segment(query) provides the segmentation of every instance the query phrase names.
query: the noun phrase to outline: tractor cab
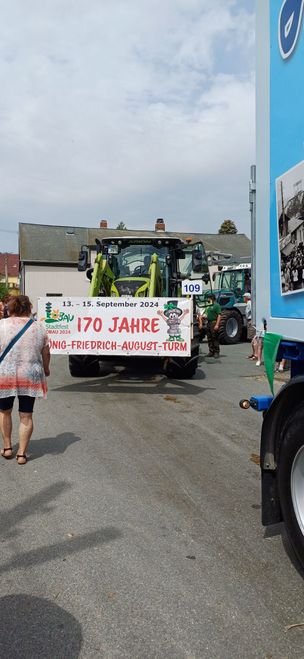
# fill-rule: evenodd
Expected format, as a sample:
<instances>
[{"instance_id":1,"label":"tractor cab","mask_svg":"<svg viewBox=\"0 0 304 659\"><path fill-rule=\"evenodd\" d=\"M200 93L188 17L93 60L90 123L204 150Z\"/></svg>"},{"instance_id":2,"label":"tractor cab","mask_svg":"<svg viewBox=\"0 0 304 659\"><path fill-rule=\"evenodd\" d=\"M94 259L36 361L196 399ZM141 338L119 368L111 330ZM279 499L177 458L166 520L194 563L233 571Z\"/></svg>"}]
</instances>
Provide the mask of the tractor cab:
<instances>
[{"instance_id":1,"label":"tractor cab","mask_svg":"<svg viewBox=\"0 0 304 659\"><path fill-rule=\"evenodd\" d=\"M204 315L204 310L207 305L208 295L212 292L215 296L216 300L222 309L219 330L219 338L221 343L228 344L238 343L246 327L246 305L244 301L244 294L251 292L251 265L248 263L239 263L241 264L230 266L222 266L222 269L212 275L212 290L207 291L202 295L197 298L196 303L200 314Z\"/></svg>"},{"instance_id":2,"label":"tractor cab","mask_svg":"<svg viewBox=\"0 0 304 659\"><path fill-rule=\"evenodd\" d=\"M131 237L105 238L101 241L97 240L94 247L97 253L94 268L89 268L89 259L90 247L83 246L79 256L78 270L87 270L87 275L91 282L89 294L93 296L102 295L114 297L128 296L143 297L164 297L179 296L181 292L181 279L199 277L205 281L209 281L208 266L204 248L201 242L190 246L179 239L172 237Z\"/></svg>"},{"instance_id":3,"label":"tractor cab","mask_svg":"<svg viewBox=\"0 0 304 659\"><path fill-rule=\"evenodd\" d=\"M225 266L218 272L214 273L213 278L213 291L217 298L220 305L224 308L230 308L237 304L244 303L244 293L251 293L251 266L247 262L233 267Z\"/></svg>"}]
</instances>

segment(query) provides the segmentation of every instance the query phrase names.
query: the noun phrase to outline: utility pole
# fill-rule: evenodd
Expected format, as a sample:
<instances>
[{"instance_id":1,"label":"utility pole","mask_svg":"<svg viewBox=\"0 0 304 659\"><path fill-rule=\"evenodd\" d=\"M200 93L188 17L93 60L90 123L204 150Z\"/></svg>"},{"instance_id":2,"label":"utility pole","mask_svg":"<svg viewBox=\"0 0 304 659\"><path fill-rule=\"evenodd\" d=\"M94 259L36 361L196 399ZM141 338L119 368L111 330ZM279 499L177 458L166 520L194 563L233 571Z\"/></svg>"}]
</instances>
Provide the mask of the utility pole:
<instances>
[{"instance_id":1,"label":"utility pole","mask_svg":"<svg viewBox=\"0 0 304 659\"><path fill-rule=\"evenodd\" d=\"M251 221L251 301L252 321L254 325L256 321L256 272L255 268L256 254L256 166L252 165L250 169L249 194L250 211Z\"/></svg>"},{"instance_id":2,"label":"utility pole","mask_svg":"<svg viewBox=\"0 0 304 659\"><path fill-rule=\"evenodd\" d=\"M7 288L8 286L8 253L5 253L4 256L5 274L5 284Z\"/></svg>"}]
</instances>

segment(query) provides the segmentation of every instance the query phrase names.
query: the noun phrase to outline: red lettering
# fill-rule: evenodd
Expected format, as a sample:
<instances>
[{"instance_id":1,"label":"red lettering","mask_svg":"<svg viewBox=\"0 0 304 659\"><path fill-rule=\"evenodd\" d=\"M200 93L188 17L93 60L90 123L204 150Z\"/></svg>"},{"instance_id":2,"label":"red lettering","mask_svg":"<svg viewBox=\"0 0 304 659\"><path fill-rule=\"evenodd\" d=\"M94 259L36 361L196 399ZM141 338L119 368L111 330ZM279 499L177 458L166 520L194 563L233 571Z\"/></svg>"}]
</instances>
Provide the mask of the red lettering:
<instances>
[{"instance_id":1,"label":"red lettering","mask_svg":"<svg viewBox=\"0 0 304 659\"><path fill-rule=\"evenodd\" d=\"M164 342L163 343L163 348L168 351L174 351L187 352L187 344L186 342L180 343L182 342L170 342L166 341Z\"/></svg>"},{"instance_id":2,"label":"red lettering","mask_svg":"<svg viewBox=\"0 0 304 659\"><path fill-rule=\"evenodd\" d=\"M150 323L150 319L148 318L142 318L142 332L149 331Z\"/></svg>"},{"instance_id":3,"label":"red lettering","mask_svg":"<svg viewBox=\"0 0 304 659\"><path fill-rule=\"evenodd\" d=\"M118 330L120 334L122 331L126 331L128 332L130 331L128 319L126 317L124 318L123 318L120 324ZM131 328L133 323L135 319L132 319L131 322ZM135 330L131 329L132 332Z\"/></svg>"},{"instance_id":4,"label":"red lettering","mask_svg":"<svg viewBox=\"0 0 304 659\"><path fill-rule=\"evenodd\" d=\"M120 333L125 332L133 334L136 333L143 333L148 332L157 333L159 330L159 319L157 318L149 319L151 318L134 318L134 317L130 319L126 317L121 318L117 317L112 318L113 326L108 328L110 332L116 332Z\"/></svg>"},{"instance_id":5,"label":"red lettering","mask_svg":"<svg viewBox=\"0 0 304 659\"><path fill-rule=\"evenodd\" d=\"M131 333L139 333L141 330L141 323L143 319L137 318L132 318L130 324L130 329Z\"/></svg>"},{"instance_id":6,"label":"red lettering","mask_svg":"<svg viewBox=\"0 0 304 659\"><path fill-rule=\"evenodd\" d=\"M159 331L159 319L157 318L153 318L151 324L151 330L154 334L155 333Z\"/></svg>"},{"instance_id":7,"label":"red lettering","mask_svg":"<svg viewBox=\"0 0 304 659\"><path fill-rule=\"evenodd\" d=\"M114 324L113 323L113 327L109 327L109 331L112 332L118 331L117 330L118 326L118 322L119 318L117 317L113 317L112 320Z\"/></svg>"},{"instance_id":8,"label":"red lettering","mask_svg":"<svg viewBox=\"0 0 304 659\"><path fill-rule=\"evenodd\" d=\"M93 328L95 332L100 332L102 329L102 319L98 317L95 317L93 323Z\"/></svg>"},{"instance_id":9,"label":"red lettering","mask_svg":"<svg viewBox=\"0 0 304 659\"><path fill-rule=\"evenodd\" d=\"M60 347L60 341L57 341L50 339L50 349L59 349Z\"/></svg>"},{"instance_id":10,"label":"red lettering","mask_svg":"<svg viewBox=\"0 0 304 659\"><path fill-rule=\"evenodd\" d=\"M87 332L92 322L92 317L84 317L83 320L87 322L86 323L84 327L84 332Z\"/></svg>"},{"instance_id":11,"label":"red lettering","mask_svg":"<svg viewBox=\"0 0 304 659\"><path fill-rule=\"evenodd\" d=\"M102 329L102 319L99 317L91 318L93 317L85 317L81 318L79 317L77 321L77 328L78 332L87 332L91 326L92 324L93 331L99 333Z\"/></svg>"}]
</instances>

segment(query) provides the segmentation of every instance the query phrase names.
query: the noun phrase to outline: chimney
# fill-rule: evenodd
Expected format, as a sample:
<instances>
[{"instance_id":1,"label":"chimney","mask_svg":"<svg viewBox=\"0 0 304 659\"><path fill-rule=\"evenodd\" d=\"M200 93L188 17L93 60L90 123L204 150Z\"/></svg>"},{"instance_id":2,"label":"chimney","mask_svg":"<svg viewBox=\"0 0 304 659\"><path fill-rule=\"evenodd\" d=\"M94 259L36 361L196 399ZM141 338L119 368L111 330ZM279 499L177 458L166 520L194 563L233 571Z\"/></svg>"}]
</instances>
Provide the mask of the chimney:
<instances>
[{"instance_id":1,"label":"chimney","mask_svg":"<svg viewBox=\"0 0 304 659\"><path fill-rule=\"evenodd\" d=\"M156 220L155 227L155 231L158 232L164 232L166 228L165 225L165 223L163 219L160 218Z\"/></svg>"},{"instance_id":2,"label":"chimney","mask_svg":"<svg viewBox=\"0 0 304 659\"><path fill-rule=\"evenodd\" d=\"M105 229L109 228L108 227L108 223L106 219L104 219L100 221L100 228Z\"/></svg>"}]
</instances>

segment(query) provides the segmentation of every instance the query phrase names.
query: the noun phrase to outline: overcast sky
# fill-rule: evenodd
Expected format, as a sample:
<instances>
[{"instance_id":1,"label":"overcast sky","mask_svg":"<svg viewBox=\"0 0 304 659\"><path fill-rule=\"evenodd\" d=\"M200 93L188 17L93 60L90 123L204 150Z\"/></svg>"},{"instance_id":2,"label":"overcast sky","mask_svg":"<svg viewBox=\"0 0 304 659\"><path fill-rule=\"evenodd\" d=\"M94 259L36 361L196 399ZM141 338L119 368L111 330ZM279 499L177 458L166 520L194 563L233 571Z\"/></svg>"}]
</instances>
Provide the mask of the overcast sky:
<instances>
[{"instance_id":1,"label":"overcast sky","mask_svg":"<svg viewBox=\"0 0 304 659\"><path fill-rule=\"evenodd\" d=\"M249 169L254 159L254 0L42 0L0 0L1 14L0 37L0 166L1 170L0 251L17 251L18 221L98 227L100 219L108 218L110 228L122 221L130 228L152 229L156 217L164 217L168 230L189 230L216 233L224 218L234 219L239 231L250 235L248 192Z\"/></svg>"}]
</instances>

